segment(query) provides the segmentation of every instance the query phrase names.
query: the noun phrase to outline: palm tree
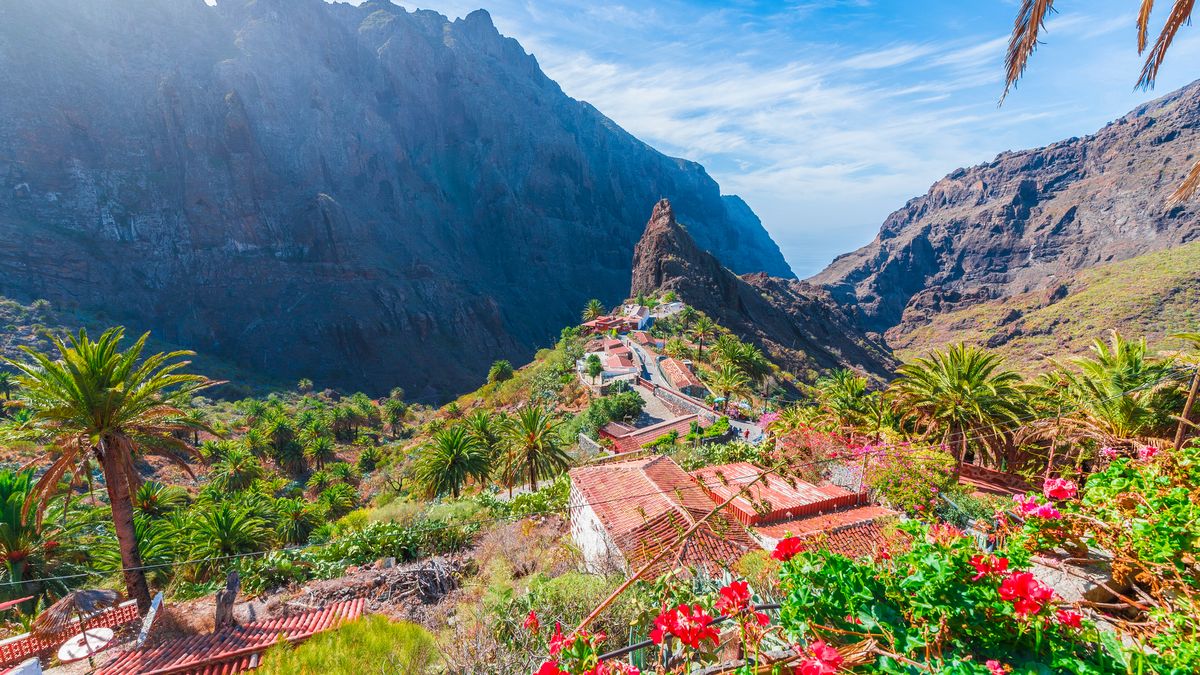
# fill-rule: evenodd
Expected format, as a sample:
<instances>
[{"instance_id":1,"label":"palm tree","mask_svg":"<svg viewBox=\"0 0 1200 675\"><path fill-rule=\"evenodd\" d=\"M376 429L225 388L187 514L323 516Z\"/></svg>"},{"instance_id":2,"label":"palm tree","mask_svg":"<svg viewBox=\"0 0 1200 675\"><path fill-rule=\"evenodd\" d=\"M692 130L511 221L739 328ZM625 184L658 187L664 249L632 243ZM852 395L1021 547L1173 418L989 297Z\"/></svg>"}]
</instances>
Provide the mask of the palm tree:
<instances>
[{"instance_id":1,"label":"palm tree","mask_svg":"<svg viewBox=\"0 0 1200 675\"><path fill-rule=\"evenodd\" d=\"M395 439L403 427L403 423L408 411L408 405L398 398L388 398L382 405L382 415L383 421L387 427L392 438Z\"/></svg>"},{"instance_id":2,"label":"palm tree","mask_svg":"<svg viewBox=\"0 0 1200 675\"><path fill-rule=\"evenodd\" d=\"M328 519L332 521L340 518L351 511L357 506L358 500L356 491L350 486L344 483L337 483L323 490L318 499L318 504L325 509Z\"/></svg>"},{"instance_id":3,"label":"palm tree","mask_svg":"<svg viewBox=\"0 0 1200 675\"><path fill-rule=\"evenodd\" d=\"M1193 366L1195 370L1185 403L1180 416L1174 441L1174 446L1177 452L1182 445L1187 428L1192 426L1193 430L1197 426L1190 421L1190 415L1200 389L1200 363L1188 364ZM1182 333L1171 336L1188 342L1196 353L1200 355L1200 333Z\"/></svg>"},{"instance_id":4,"label":"palm tree","mask_svg":"<svg viewBox=\"0 0 1200 675\"><path fill-rule=\"evenodd\" d=\"M54 579L64 570L56 568L62 557L57 549L66 536L54 519L43 519L40 513L33 513L25 506L34 499L35 485L31 471L15 471L7 469L0 471L0 554L3 558L3 565L0 569L0 579L8 583L0 592L0 597L11 599L33 595L36 599L25 608L31 611L44 594L61 595L68 589L61 579Z\"/></svg>"},{"instance_id":5,"label":"palm tree","mask_svg":"<svg viewBox=\"0 0 1200 675\"><path fill-rule=\"evenodd\" d=\"M422 450L414 469L414 475L426 496L431 498L448 492L456 500L460 495L462 486L471 478L481 481L486 480L490 470L490 459L485 449L465 427L455 426L436 433L429 444Z\"/></svg>"},{"instance_id":6,"label":"palm tree","mask_svg":"<svg viewBox=\"0 0 1200 675\"><path fill-rule=\"evenodd\" d=\"M496 461L502 442L502 430L506 419L502 416L495 418L485 410L477 410L463 420L462 425L466 431L480 446L484 451L490 462Z\"/></svg>"},{"instance_id":7,"label":"palm tree","mask_svg":"<svg viewBox=\"0 0 1200 675\"><path fill-rule=\"evenodd\" d=\"M697 318L698 314L697 310L690 306L685 306L676 315L680 324L684 330L687 330Z\"/></svg>"},{"instance_id":8,"label":"palm tree","mask_svg":"<svg viewBox=\"0 0 1200 675\"><path fill-rule=\"evenodd\" d=\"M697 341L698 349L698 358L703 358L703 350L705 341L715 337L718 333L718 326L708 317L702 314L695 322L690 331L691 336Z\"/></svg>"},{"instance_id":9,"label":"palm tree","mask_svg":"<svg viewBox=\"0 0 1200 675\"><path fill-rule=\"evenodd\" d=\"M206 561L199 564L200 573L206 578L229 564L231 556L267 550L273 543L272 532L265 521L250 509L231 502L220 502L192 510L192 543L191 558Z\"/></svg>"},{"instance_id":10,"label":"palm tree","mask_svg":"<svg viewBox=\"0 0 1200 675\"><path fill-rule=\"evenodd\" d=\"M582 318L584 322L591 321L596 319L604 315L605 309L600 300L592 298L588 301L582 313Z\"/></svg>"},{"instance_id":11,"label":"palm tree","mask_svg":"<svg viewBox=\"0 0 1200 675\"><path fill-rule=\"evenodd\" d=\"M317 435L309 439L303 450L306 459L314 463L317 469L320 470L324 468L327 462L336 459L336 447L332 437L325 435Z\"/></svg>"},{"instance_id":12,"label":"palm tree","mask_svg":"<svg viewBox=\"0 0 1200 675\"><path fill-rule=\"evenodd\" d=\"M188 502L188 493L182 488L177 486L165 485L156 481L145 481L137 490L134 496L134 506L138 512L153 517L162 517L183 507Z\"/></svg>"},{"instance_id":13,"label":"palm tree","mask_svg":"<svg viewBox=\"0 0 1200 675\"><path fill-rule=\"evenodd\" d=\"M250 451L243 447L236 445L229 448L213 465L210 474L210 484L216 489L222 492L237 492L246 489L263 476L265 472L259 460Z\"/></svg>"},{"instance_id":14,"label":"palm tree","mask_svg":"<svg viewBox=\"0 0 1200 675\"><path fill-rule=\"evenodd\" d=\"M315 529L320 522L319 514L312 504L300 499L282 498L275 502L275 508L277 516L276 533L282 544L302 544L306 542L310 533Z\"/></svg>"},{"instance_id":15,"label":"palm tree","mask_svg":"<svg viewBox=\"0 0 1200 675\"><path fill-rule=\"evenodd\" d=\"M724 363L717 369L705 375L705 381L712 390L724 397L723 410L727 415L731 401L736 396L746 396L750 390L750 381L746 374L737 367L728 363Z\"/></svg>"},{"instance_id":16,"label":"palm tree","mask_svg":"<svg viewBox=\"0 0 1200 675\"><path fill-rule=\"evenodd\" d=\"M868 379L849 369L842 368L833 371L817 380L811 387L811 392L820 412L820 421L842 433L852 432L865 422L868 414Z\"/></svg>"},{"instance_id":17,"label":"palm tree","mask_svg":"<svg viewBox=\"0 0 1200 675\"><path fill-rule=\"evenodd\" d=\"M897 371L898 377L892 386L891 394L901 411L903 420L914 422L923 439L938 434L943 444L951 447L956 461L956 471L960 471L968 449L969 435L987 431L980 439L982 448L993 452L1007 440L1003 435L1009 425L1017 421L1024 396L1020 388L1022 378L1014 372L1003 369L1000 357L975 347L969 347L960 343L901 366Z\"/></svg>"},{"instance_id":18,"label":"palm tree","mask_svg":"<svg viewBox=\"0 0 1200 675\"><path fill-rule=\"evenodd\" d=\"M197 422L185 418L175 402L216 383L201 376L179 373L189 362L177 359L193 354L185 351L155 354L142 359L148 334L143 335L125 352L120 351L123 328L110 329L93 342L83 330L66 342L56 338L52 340L61 357L55 360L30 348L22 348L27 361L6 361L18 370L19 396L33 415L30 425L62 452L38 482L35 499L25 505L29 509L37 500L42 508L64 474L90 454L98 460L105 478L116 536L119 542L128 595L136 600L141 612L149 611L150 596L137 544L133 518L132 498L140 479L134 466L135 453L155 451L184 464L171 450L191 450L173 434L193 428Z\"/></svg>"},{"instance_id":19,"label":"palm tree","mask_svg":"<svg viewBox=\"0 0 1200 675\"><path fill-rule=\"evenodd\" d=\"M12 373L6 370L0 370L0 392L3 392L6 401L11 400L12 391L14 383L14 378Z\"/></svg>"},{"instance_id":20,"label":"palm tree","mask_svg":"<svg viewBox=\"0 0 1200 675\"><path fill-rule=\"evenodd\" d=\"M1040 41L1038 36L1045 25L1045 19L1053 9L1053 0L1022 0L1010 40L1005 64L1006 68L1005 97L1022 75L1028 62ZM1195 0L1173 0L1162 28L1146 56L1136 87L1153 88L1158 72L1179 29L1191 23L1191 16L1195 7ZM1196 161L1184 180L1168 200L1168 205L1175 205L1190 198L1200 187L1200 161ZM1136 23L1138 54L1144 54L1148 46L1149 24L1155 4L1153 0L1142 0Z\"/></svg>"},{"instance_id":21,"label":"palm tree","mask_svg":"<svg viewBox=\"0 0 1200 675\"><path fill-rule=\"evenodd\" d=\"M1045 396L1061 395L1066 412L1058 422L1069 440L1095 439L1104 444L1117 446L1144 442L1165 443L1174 425L1172 416L1184 403L1177 378L1171 378L1172 364L1168 361L1150 358L1145 339L1130 342L1114 330L1108 341L1096 340L1092 347L1093 356L1074 359L1069 366L1058 363L1055 371L1040 378L1034 389ZM1035 431L1045 431L1048 421L1031 425Z\"/></svg>"},{"instance_id":22,"label":"palm tree","mask_svg":"<svg viewBox=\"0 0 1200 675\"><path fill-rule=\"evenodd\" d=\"M507 449L505 460L505 473L514 478L522 474L528 478L531 490L537 491L537 479L551 477L566 469L570 463L570 458L563 449L558 429L559 424L549 410L539 405L531 405L520 409L510 421L505 430Z\"/></svg>"}]
</instances>

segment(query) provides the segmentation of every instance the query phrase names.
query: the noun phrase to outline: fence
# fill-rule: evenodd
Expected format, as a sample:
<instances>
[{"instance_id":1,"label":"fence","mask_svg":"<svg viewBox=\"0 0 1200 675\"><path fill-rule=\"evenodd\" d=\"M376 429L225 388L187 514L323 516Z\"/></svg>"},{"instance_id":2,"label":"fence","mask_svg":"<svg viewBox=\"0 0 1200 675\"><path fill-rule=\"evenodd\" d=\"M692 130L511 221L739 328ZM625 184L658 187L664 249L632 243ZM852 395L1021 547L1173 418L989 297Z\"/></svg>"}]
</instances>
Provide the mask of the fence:
<instances>
[{"instance_id":1,"label":"fence","mask_svg":"<svg viewBox=\"0 0 1200 675\"><path fill-rule=\"evenodd\" d=\"M19 662L29 657L59 646L70 636L64 636L52 639L34 637L31 633L26 633L0 641L0 666L8 666ZM139 616L136 600L129 600L82 621L87 629L102 627L113 628L136 620Z\"/></svg>"}]
</instances>

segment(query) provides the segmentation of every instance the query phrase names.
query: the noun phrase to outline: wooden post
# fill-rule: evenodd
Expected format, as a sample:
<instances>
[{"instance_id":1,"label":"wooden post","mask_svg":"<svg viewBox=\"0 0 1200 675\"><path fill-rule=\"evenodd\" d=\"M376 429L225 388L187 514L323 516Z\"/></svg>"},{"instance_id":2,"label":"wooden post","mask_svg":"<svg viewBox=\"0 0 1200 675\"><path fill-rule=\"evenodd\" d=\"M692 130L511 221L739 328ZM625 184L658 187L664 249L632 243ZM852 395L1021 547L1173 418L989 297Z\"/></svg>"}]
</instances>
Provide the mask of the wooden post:
<instances>
[{"instance_id":1,"label":"wooden post","mask_svg":"<svg viewBox=\"0 0 1200 675\"><path fill-rule=\"evenodd\" d=\"M1188 397L1184 406L1174 441L1174 448L1177 453L1182 446L1185 430L1189 423L1189 415L1196 399L1198 390L1200 390L1200 366L1198 366L1193 377Z\"/></svg>"},{"instance_id":2,"label":"wooden post","mask_svg":"<svg viewBox=\"0 0 1200 675\"><path fill-rule=\"evenodd\" d=\"M233 613L234 604L240 587L240 578L237 570L232 570L227 576L226 587L216 593L215 625L217 629L237 625Z\"/></svg>"}]
</instances>

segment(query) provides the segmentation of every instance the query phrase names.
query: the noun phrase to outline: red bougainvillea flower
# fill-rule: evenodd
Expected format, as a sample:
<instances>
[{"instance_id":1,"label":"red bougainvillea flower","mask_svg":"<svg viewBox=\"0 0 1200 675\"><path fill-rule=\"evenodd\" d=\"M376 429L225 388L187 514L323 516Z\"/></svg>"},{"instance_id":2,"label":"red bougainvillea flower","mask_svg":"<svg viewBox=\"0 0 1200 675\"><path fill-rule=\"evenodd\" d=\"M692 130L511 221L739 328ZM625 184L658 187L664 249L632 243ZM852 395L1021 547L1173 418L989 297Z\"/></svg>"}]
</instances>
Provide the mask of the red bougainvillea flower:
<instances>
[{"instance_id":1,"label":"red bougainvillea flower","mask_svg":"<svg viewBox=\"0 0 1200 675\"><path fill-rule=\"evenodd\" d=\"M570 675L567 671L561 670L557 661L551 660L543 663L539 669L533 675Z\"/></svg>"},{"instance_id":2,"label":"red bougainvillea flower","mask_svg":"<svg viewBox=\"0 0 1200 675\"><path fill-rule=\"evenodd\" d=\"M817 641L810 645L807 656L794 670L795 675L831 675L837 672L843 660L841 654L834 648L821 641Z\"/></svg>"},{"instance_id":3,"label":"red bougainvillea flower","mask_svg":"<svg viewBox=\"0 0 1200 675\"><path fill-rule=\"evenodd\" d=\"M552 657L557 657L567 644L567 640L563 634L560 622L556 622L554 632L549 642L549 652Z\"/></svg>"},{"instance_id":4,"label":"red bougainvillea flower","mask_svg":"<svg viewBox=\"0 0 1200 675\"><path fill-rule=\"evenodd\" d=\"M1154 446L1145 446L1138 449L1138 459L1145 461L1151 459L1157 455L1160 450Z\"/></svg>"},{"instance_id":5,"label":"red bougainvillea flower","mask_svg":"<svg viewBox=\"0 0 1200 675\"><path fill-rule=\"evenodd\" d=\"M1073 610L1066 610L1060 609L1056 611L1056 619L1059 624L1067 628L1082 629L1082 614Z\"/></svg>"},{"instance_id":6,"label":"red bougainvillea flower","mask_svg":"<svg viewBox=\"0 0 1200 675\"><path fill-rule=\"evenodd\" d=\"M1002 599L1013 603L1015 613L1020 617L1025 617L1039 612L1054 596L1054 591L1034 578L1033 574L1028 572L1013 572L1001 582L998 592Z\"/></svg>"},{"instance_id":7,"label":"red bougainvillea flower","mask_svg":"<svg viewBox=\"0 0 1200 675\"><path fill-rule=\"evenodd\" d=\"M725 616L731 616L750 606L751 595L747 581L734 581L720 589L718 599L715 604L715 609Z\"/></svg>"},{"instance_id":8,"label":"red bougainvillea flower","mask_svg":"<svg viewBox=\"0 0 1200 675\"><path fill-rule=\"evenodd\" d=\"M714 618L705 612L699 604L693 605L682 604L675 608L663 611L654 621L654 627L649 635L655 644L661 644L668 635L676 637L684 644L694 649L700 649L700 643L706 640L716 644L719 636L717 629L711 625Z\"/></svg>"},{"instance_id":9,"label":"red bougainvillea flower","mask_svg":"<svg viewBox=\"0 0 1200 675\"><path fill-rule=\"evenodd\" d=\"M1008 561L1006 558L997 556L980 554L974 556L970 559L970 563L975 569L977 573L971 580L976 581L990 574L997 574L1005 572L1008 566Z\"/></svg>"},{"instance_id":10,"label":"red bougainvillea flower","mask_svg":"<svg viewBox=\"0 0 1200 675\"><path fill-rule=\"evenodd\" d=\"M985 666L991 675L1004 675L1012 669L1007 665L993 659L986 661Z\"/></svg>"},{"instance_id":11,"label":"red bougainvillea flower","mask_svg":"<svg viewBox=\"0 0 1200 675\"><path fill-rule=\"evenodd\" d=\"M1052 478L1044 482L1043 491L1047 498L1058 500L1071 499L1075 497L1078 491L1078 487L1075 482L1067 479L1059 478Z\"/></svg>"},{"instance_id":12,"label":"red bougainvillea flower","mask_svg":"<svg viewBox=\"0 0 1200 675\"><path fill-rule=\"evenodd\" d=\"M1119 454L1117 450L1109 446L1105 446L1099 450L1099 454L1102 458L1110 460L1116 459Z\"/></svg>"},{"instance_id":13,"label":"red bougainvillea flower","mask_svg":"<svg viewBox=\"0 0 1200 675\"><path fill-rule=\"evenodd\" d=\"M540 623L535 611L531 611L522 623L522 627L528 630L532 633L537 634L540 628Z\"/></svg>"},{"instance_id":14,"label":"red bougainvillea flower","mask_svg":"<svg viewBox=\"0 0 1200 675\"><path fill-rule=\"evenodd\" d=\"M772 558L785 562L791 559L799 553L805 550L805 546L799 537L789 537L779 541L771 555Z\"/></svg>"}]
</instances>

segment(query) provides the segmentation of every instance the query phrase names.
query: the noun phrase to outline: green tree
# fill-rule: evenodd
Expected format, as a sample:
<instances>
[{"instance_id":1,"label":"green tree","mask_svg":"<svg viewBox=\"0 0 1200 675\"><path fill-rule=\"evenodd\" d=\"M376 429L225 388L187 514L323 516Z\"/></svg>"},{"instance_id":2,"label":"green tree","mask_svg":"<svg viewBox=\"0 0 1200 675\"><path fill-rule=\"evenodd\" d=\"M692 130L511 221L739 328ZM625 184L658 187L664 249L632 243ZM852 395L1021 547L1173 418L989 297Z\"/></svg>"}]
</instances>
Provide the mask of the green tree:
<instances>
[{"instance_id":1,"label":"green tree","mask_svg":"<svg viewBox=\"0 0 1200 675\"><path fill-rule=\"evenodd\" d=\"M0 598L13 599L32 595L36 598L25 606L26 611L32 611L40 599L47 595L60 595L68 590L63 580L55 578L65 571L59 546L67 534L58 524L56 518L46 518L27 507L35 498L35 482L31 471L17 471L0 469L0 554L4 558L2 580L8 584L0 590ZM63 508L69 508L64 501Z\"/></svg>"},{"instance_id":2,"label":"green tree","mask_svg":"<svg viewBox=\"0 0 1200 675\"><path fill-rule=\"evenodd\" d=\"M849 369L841 368L833 371L817 380L812 386L810 390L819 412L819 422L837 432L843 434L855 432L866 423L871 411L867 378Z\"/></svg>"},{"instance_id":3,"label":"green tree","mask_svg":"<svg viewBox=\"0 0 1200 675\"><path fill-rule=\"evenodd\" d=\"M676 315L680 324L684 330L688 330L698 317L698 312L692 306L685 306Z\"/></svg>"},{"instance_id":4,"label":"green tree","mask_svg":"<svg viewBox=\"0 0 1200 675\"><path fill-rule=\"evenodd\" d=\"M138 512L151 517L159 518L164 517L186 505L188 501L188 494L182 487L167 485L154 481L145 481L137 490L134 496L134 506Z\"/></svg>"},{"instance_id":5,"label":"green tree","mask_svg":"<svg viewBox=\"0 0 1200 675\"><path fill-rule=\"evenodd\" d=\"M298 381L297 386L297 390L302 394L306 394L312 391L314 387L314 384L312 380L307 378L303 378Z\"/></svg>"},{"instance_id":6,"label":"green tree","mask_svg":"<svg viewBox=\"0 0 1200 675\"><path fill-rule=\"evenodd\" d=\"M318 499L318 504L325 509L327 515L330 520L335 520L345 515L354 509L358 503L357 494L353 487L344 483L336 483L323 490Z\"/></svg>"},{"instance_id":7,"label":"green tree","mask_svg":"<svg viewBox=\"0 0 1200 675\"><path fill-rule=\"evenodd\" d=\"M425 496L431 498L448 493L455 499L459 497L463 486L472 478L482 482L489 476L491 462L487 452L478 440L463 426L455 426L436 433L430 442L422 449L414 468L414 476Z\"/></svg>"},{"instance_id":8,"label":"green tree","mask_svg":"<svg viewBox=\"0 0 1200 675\"><path fill-rule=\"evenodd\" d=\"M390 398L385 400L382 406L382 418L392 438L395 439L404 425L404 421L408 412L408 406L404 401L396 398Z\"/></svg>"},{"instance_id":9,"label":"green tree","mask_svg":"<svg viewBox=\"0 0 1200 675\"><path fill-rule=\"evenodd\" d=\"M202 559L197 568L205 579L231 564L230 557L267 550L273 545L273 533L268 527L266 521L244 506L230 502L199 505L190 511L192 545L190 555L194 559Z\"/></svg>"},{"instance_id":10,"label":"green tree","mask_svg":"<svg viewBox=\"0 0 1200 675\"><path fill-rule=\"evenodd\" d=\"M585 322L594 320L604 315L605 309L600 300L592 298L594 299L589 300L582 313L582 320Z\"/></svg>"},{"instance_id":11,"label":"green tree","mask_svg":"<svg viewBox=\"0 0 1200 675\"><path fill-rule=\"evenodd\" d=\"M1003 369L1000 357L979 348L966 346L960 343L901 366L889 392L902 412L902 420L915 424L922 438L936 437L951 450L956 462L956 473L960 471L972 436L977 434L980 447L991 454L994 462L998 464L998 450L1006 441L1005 434L1018 419L1024 398L1019 374Z\"/></svg>"},{"instance_id":12,"label":"green tree","mask_svg":"<svg viewBox=\"0 0 1200 675\"><path fill-rule=\"evenodd\" d=\"M256 481L263 477L265 473L262 465L257 458L248 450L238 445L234 445L225 452L213 465L210 474L210 483L216 489L223 492L236 492L247 489Z\"/></svg>"},{"instance_id":13,"label":"green tree","mask_svg":"<svg viewBox=\"0 0 1200 675\"><path fill-rule=\"evenodd\" d=\"M14 377L12 373L6 370L0 370L0 390L4 395L6 401L11 400L14 383Z\"/></svg>"},{"instance_id":14,"label":"green tree","mask_svg":"<svg viewBox=\"0 0 1200 675\"><path fill-rule=\"evenodd\" d=\"M1165 444L1174 429L1174 417L1182 407L1183 395L1177 378L1171 377L1173 363L1150 357L1145 339L1130 341L1113 330L1108 341L1096 340L1092 346L1093 356L1073 359L1069 365L1057 364L1056 370L1038 379L1035 390L1047 398L1063 396L1065 414L1057 422L1069 440L1090 438L1115 446L1146 442ZM1047 420L1036 423L1034 427L1050 433Z\"/></svg>"},{"instance_id":15,"label":"green tree","mask_svg":"<svg viewBox=\"0 0 1200 675\"><path fill-rule=\"evenodd\" d=\"M553 477L567 468L571 461L562 447L562 441L558 432L559 423L549 410L539 405L530 405L520 409L507 426L505 435L508 447L505 460L505 473L514 477L522 475L528 478L531 489L537 491L537 479Z\"/></svg>"},{"instance_id":16,"label":"green tree","mask_svg":"<svg viewBox=\"0 0 1200 675\"><path fill-rule=\"evenodd\" d=\"M318 435L308 439L304 449L304 454L306 459L314 464L318 470L325 468L326 463L336 459L336 447L332 437L324 435Z\"/></svg>"},{"instance_id":17,"label":"green tree","mask_svg":"<svg viewBox=\"0 0 1200 675\"><path fill-rule=\"evenodd\" d=\"M507 360L496 360L491 366L488 373L487 380L490 383L502 382L512 379L514 375L514 370L512 364Z\"/></svg>"},{"instance_id":18,"label":"green tree","mask_svg":"<svg viewBox=\"0 0 1200 675\"><path fill-rule=\"evenodd\" d=\"M19 371L20 398L32 414L31 427L39 432L42 439L59 447L61 454L37 483L36 496L42 507L66 471L90 455L98 461L105 477L115 533L119 543L127 591L143 612L149 610L149 591L137 546L132 507L134 491L140 480L133 461L137 452L159 452L182 464L175 452L190 450L174 434L194 427L175 403L213 384L208 378L178 372L189 364L181 359L193 353L184 351L154 354L142 359L148 333L140 337L126 352L119 348L125 331L116 327L105 332L93 342L84 331L66 341L52 339L60 357L56 360L27 347L22 349L27 360L7 362Z\"/></svg>"},{"instance_id":19,"label":"green tree","mask_svg":"<svg viewBox=\"0 0 1200 675\"><path fill-rule=\"evenodd\" d=\"M750 393L750 380L743 371L736 366L728 363L723 363L715 370L705 375L706 384L714 391L724 398L723 409L727 414L734 397L744 397Z\"/></svg>"},{"instance_id":20,"label":"green tree","mask_svg":"<svg viewBox=\"0 0 1200 675\"><path fill-rule=\"evenodd\" d=\"M705 342L712 339L720 333L717 324L705 315L700 315L695 321L690 331L691 337L697 341L697 352L698 358L703 358L703 351Z\"/></svg>"},{"instance_id":21,"label":"green tree","mask_svg":"<svg viewBox=\"0 0 1200 675\"><path fill-rule=\"evenodd\" d=\"M308 539L309 535L321 521L319 508L300 499L283 498L276 501L275 508L277 517L276 528L276 534L280 542L286 544L304 544Z\"/></svg>"},{"instance_id":22,"label":"green tree","mask_svg":"<svg viewBox=\"0 0 1200 675\"><path fill-rule=\"evenodd\" d=\"M586 365L588 375L594 380L600 376L605 371L598 355L594 354L590 354L587 358Z\"/></svg>"}]
</instances>

